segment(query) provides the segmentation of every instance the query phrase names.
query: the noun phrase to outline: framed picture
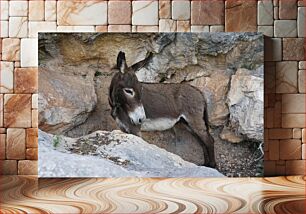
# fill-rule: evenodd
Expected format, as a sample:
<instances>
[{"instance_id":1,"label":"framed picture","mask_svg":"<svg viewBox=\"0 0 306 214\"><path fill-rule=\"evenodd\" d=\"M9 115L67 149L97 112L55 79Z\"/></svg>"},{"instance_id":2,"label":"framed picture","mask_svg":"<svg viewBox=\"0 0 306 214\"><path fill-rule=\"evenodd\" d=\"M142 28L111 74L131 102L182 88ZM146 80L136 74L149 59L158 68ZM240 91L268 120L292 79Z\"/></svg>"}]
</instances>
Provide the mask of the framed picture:
<instances>
[{"instance_id":1,"label":"framed picture","mask_svg":"<svg viewBox=\"0 0 306 214\"><path fill-rule=\"evenodd\" d=\"M263 176L263 171L264 90L263 47L263 35L259 33L39 33L39 177L46 177L218 177Z\"/></svg>"}]
</instances>

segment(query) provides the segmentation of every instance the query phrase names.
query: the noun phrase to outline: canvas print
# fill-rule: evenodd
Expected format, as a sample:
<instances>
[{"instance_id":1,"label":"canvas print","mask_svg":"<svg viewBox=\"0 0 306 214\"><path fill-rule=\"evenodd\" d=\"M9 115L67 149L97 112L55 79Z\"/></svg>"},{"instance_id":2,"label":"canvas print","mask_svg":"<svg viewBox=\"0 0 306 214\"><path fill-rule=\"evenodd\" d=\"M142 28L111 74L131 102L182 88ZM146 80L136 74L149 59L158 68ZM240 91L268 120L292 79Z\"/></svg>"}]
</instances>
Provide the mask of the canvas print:
<instances>
[{"instance_id":1,"label":"canvas print","mask_svg":"<svg viewBox=\"0 0 306 214\"><path fill-rule=\"evenodd\" d=\"M39 177L208 177L263 176L263 132L264 128L263 109L264 78L263 59L263 37L261 33L39 33Z\"/></svg>"}]
</instances>

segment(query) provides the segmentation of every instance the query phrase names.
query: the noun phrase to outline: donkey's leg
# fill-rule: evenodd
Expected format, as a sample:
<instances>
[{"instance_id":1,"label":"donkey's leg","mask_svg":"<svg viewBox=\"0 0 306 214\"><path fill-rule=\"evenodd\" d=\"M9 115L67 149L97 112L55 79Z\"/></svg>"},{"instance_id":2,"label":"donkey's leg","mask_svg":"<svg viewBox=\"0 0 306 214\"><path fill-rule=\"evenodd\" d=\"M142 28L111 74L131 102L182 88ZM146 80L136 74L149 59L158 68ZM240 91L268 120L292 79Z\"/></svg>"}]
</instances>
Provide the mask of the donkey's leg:
<instances>
[{"instance_id":1,"label":"donkey's leg","mask_svg":"<svg viewBox=\"0 0 306 214\"><path fill-rule=\"evenodd\" d=\"M204 121L201 117L199 117L185 118L188 120L186 120L192 132L198 136L202 142L203 148L204 148L205 162L205 166L209 166L214 168L216 165L215 161L214 148L214 141L210 134L209 135L208 130ZM207 151L205 154L205 150ZM207 154L208 152L208 156Z\"/></svg>"}]
</instances>

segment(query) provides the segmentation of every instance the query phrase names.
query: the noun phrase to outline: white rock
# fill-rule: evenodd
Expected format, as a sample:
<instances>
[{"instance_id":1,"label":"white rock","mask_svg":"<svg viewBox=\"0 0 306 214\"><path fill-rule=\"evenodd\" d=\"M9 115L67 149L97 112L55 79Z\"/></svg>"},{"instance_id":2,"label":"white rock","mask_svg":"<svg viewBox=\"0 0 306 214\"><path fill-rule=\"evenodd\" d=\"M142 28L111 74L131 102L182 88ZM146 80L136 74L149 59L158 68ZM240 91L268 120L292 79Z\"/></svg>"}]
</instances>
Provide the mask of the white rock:
<instances>
[{"instance_id":1,"label":"white rock","mask_svg":"<svg viewBox=\"0 0 306 214\"><path fill-rule=\"evenodd\" d=\"M28 1L10 1L9 4L9 15L12 16L27 16L28 14Z\"/></svg>"},{"instance_id":2,"label":"white rock","mask_svg":"<svg viewBox=\"0 0 306 214\"><path fill-rule=\"evenodd\" d=\"M298 7L298 15L297 22L298 24L297 23L298 33L298 37L305 37L305 7Z\"/></svg>"},{"instance_id":3,"label":"white rock","mask_svg":"<svg viewBox=\"0 0 306 214\"><path fill-rule=\"evenodd\" d=\"M38 41L37 39L27 38L25 39L21 39L21 67L37 67L38 65Z\"/></svg>"},{"instance_id":4,"label":"white rock","mask_svg":"<svg viewBox=\"0 0 306 214\"><path fill-rule=\"evenodd\" d=\"M2 38L8 37L9 33L8 32L8 21L1 21L0 23L1 27L0 25L1 29L0 36Z\"/></svg>"},{"instance_id":5,"label":"white rock","mask_svg":"<svg viewBox=\"0 0 306 214\"><path fill-rule=\"evenodd\" d=\"M257 21L258 25L273 25L273 4L272 0L261 0L263 1L258 1L258 7L257 11L258 11Z\"/></svg>"},{"instance_id":6,"label":"white rock","mask_svg":"<svg viewBox=\"0 0 306 214\"><path fill-rule=\"evenodd\" d=\"M190 1L172 1L172 19L177 20L189 20L190 18Z\"/></svg>"},{"instance_id":7,"label":"white rock","mask_svg":"<svg viewBox=\"0 0 306 214\"><path fill-rule=\"evenodd\" d=\"M158 25L158 1L133 1L132 4L132 12L133 10L132 17L132 25Z\"/></svg>"},{"instance_id":8,"label":"white rock","mask_svg":"<svg viewBox=\"0 0 306 214\"><path fill-rule=\"evenodd\" d=\"M28 31L27 21L28 21L27 17L10 17L9 20L9 37L15 37L22 38L27 37Z\"/></svg>"},{"instance_id":9,"label":"white rock","mask_svg":"<svg viewBox=\"0 0 306 214\"><path fill-rule=\"evenodd\" d=\"M96 25L106 25L107 23L107 2L105 1L95 1L90 0L86 1L57 1L57 24L60 25Z\"/></svg>"},{"instance_id":10,"label":"white rock","mask_svg":"<svg viewBox=\"0 0 306 214\"><path fill-rule=\"evenodd\" d=\"M223 175L214 169L196 165L185 161L180 157L156 146L148 143L136 136L122 133L121 131L116 130L112 132L102 131L97 131L89 135L82 137L83 141L76 141L79 139L63 137L61 136L57 138L59 143L54 148L54 136L48 134L39 130L39 177L123 177L127 176L148 177L223 177ZM79 148L86 143L87 142L92 146L88 151L82 150L87 155L71 154L70 150Z\"/></svg>"},{"instance_id":11,"label":"white rock","mask_svg":"<svg viewBox=\"0 0 306 214\"><path fill-rule=\"evenodd\" d=\"M0 74L1 72L0 92L1 93L12 93L13 91L13 77L14 63L12 62L7 62L1 61L0 67L1 71Z\"/></svg>"},{"instance_id":12,"label":"white rock","mask_svg":"<svg viewBox=\"0 0 306 214\"><path fill-rule=\"evenodd\" d=\"M34 21L30 21L29 24L29 37L32 37L37 38L38 36L38 32L56 32L57 30L56 22L48 22Z\"/></svg>"},{"instance_id":13,"label":"white rock","mask_svg":"<svg viewBox=\"0 0 306 214\"><path fill-rule=\"evenodd\" d=\"M0 17L1 21L6 20L8 20L9 16L8 14L9 8L9 2L7 1L0 1L0 9L1 9L0 13Z\"/></svg>"},{"instance_id":14,"label":"white rock","mask_svg":"<svg viewBox=\"0 0 306 214\"><path fill-rule=\"evenodd\" d=\"M264 112L263 105L264 98L263 93L263 77L254 76L248 70L244 69L239 69L232 77L230 86L230 90L228 94L228 104L230 112L231 123L231 127L235 127L235 131L244 135L247 135L248 139L253 139L261 141L263 140L263 116ZM259 74L263 74L263 65L258 68Z\"/></svg>"}]
</instances>

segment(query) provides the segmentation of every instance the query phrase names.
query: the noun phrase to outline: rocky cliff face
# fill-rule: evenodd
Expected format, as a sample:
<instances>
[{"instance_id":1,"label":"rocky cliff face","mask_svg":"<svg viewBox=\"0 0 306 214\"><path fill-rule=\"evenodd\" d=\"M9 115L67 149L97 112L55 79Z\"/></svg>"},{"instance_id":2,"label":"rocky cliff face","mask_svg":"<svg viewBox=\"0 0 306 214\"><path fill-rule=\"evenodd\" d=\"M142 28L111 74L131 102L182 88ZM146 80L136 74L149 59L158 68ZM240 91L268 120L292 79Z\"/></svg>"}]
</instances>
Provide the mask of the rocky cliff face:
<instances>
[{"instance_id":1,"label":"rocky cliff face","mask_svg":"<svg viewBox=\"0 0 306 214\"><path fill-rule=\"evenodd\" d=\"M261 34L253 33L208 33L194 34L190 33L134 34L42 34L39 41L40 53L39 99L40 129L55 134L61 134L72 137L79 137L93 132L97 130L111 130L118 129L110 116L110 110L107 98L110 81L114 73L112 69L116 62L117 55L120 50L126 52L127 64L131 65L143 59L150 51L154 54L148 64L137 72L138 79L143 82L176 83L187 82L201 90L207 102L210 131L215 139L217 159L224 155L229 143L238 143L245 149L250 147L248 142L260 143L263 139L263 38ZM183 124L178 124L175 128L164 132L153 132L143 133L143 138L147 141L171 152L179 155L186 160L198 164L204 164L203 151L196 138L183 128ZM245 156L251 156L256 150L250 148Z\"/></svg>"}]
</instances>

